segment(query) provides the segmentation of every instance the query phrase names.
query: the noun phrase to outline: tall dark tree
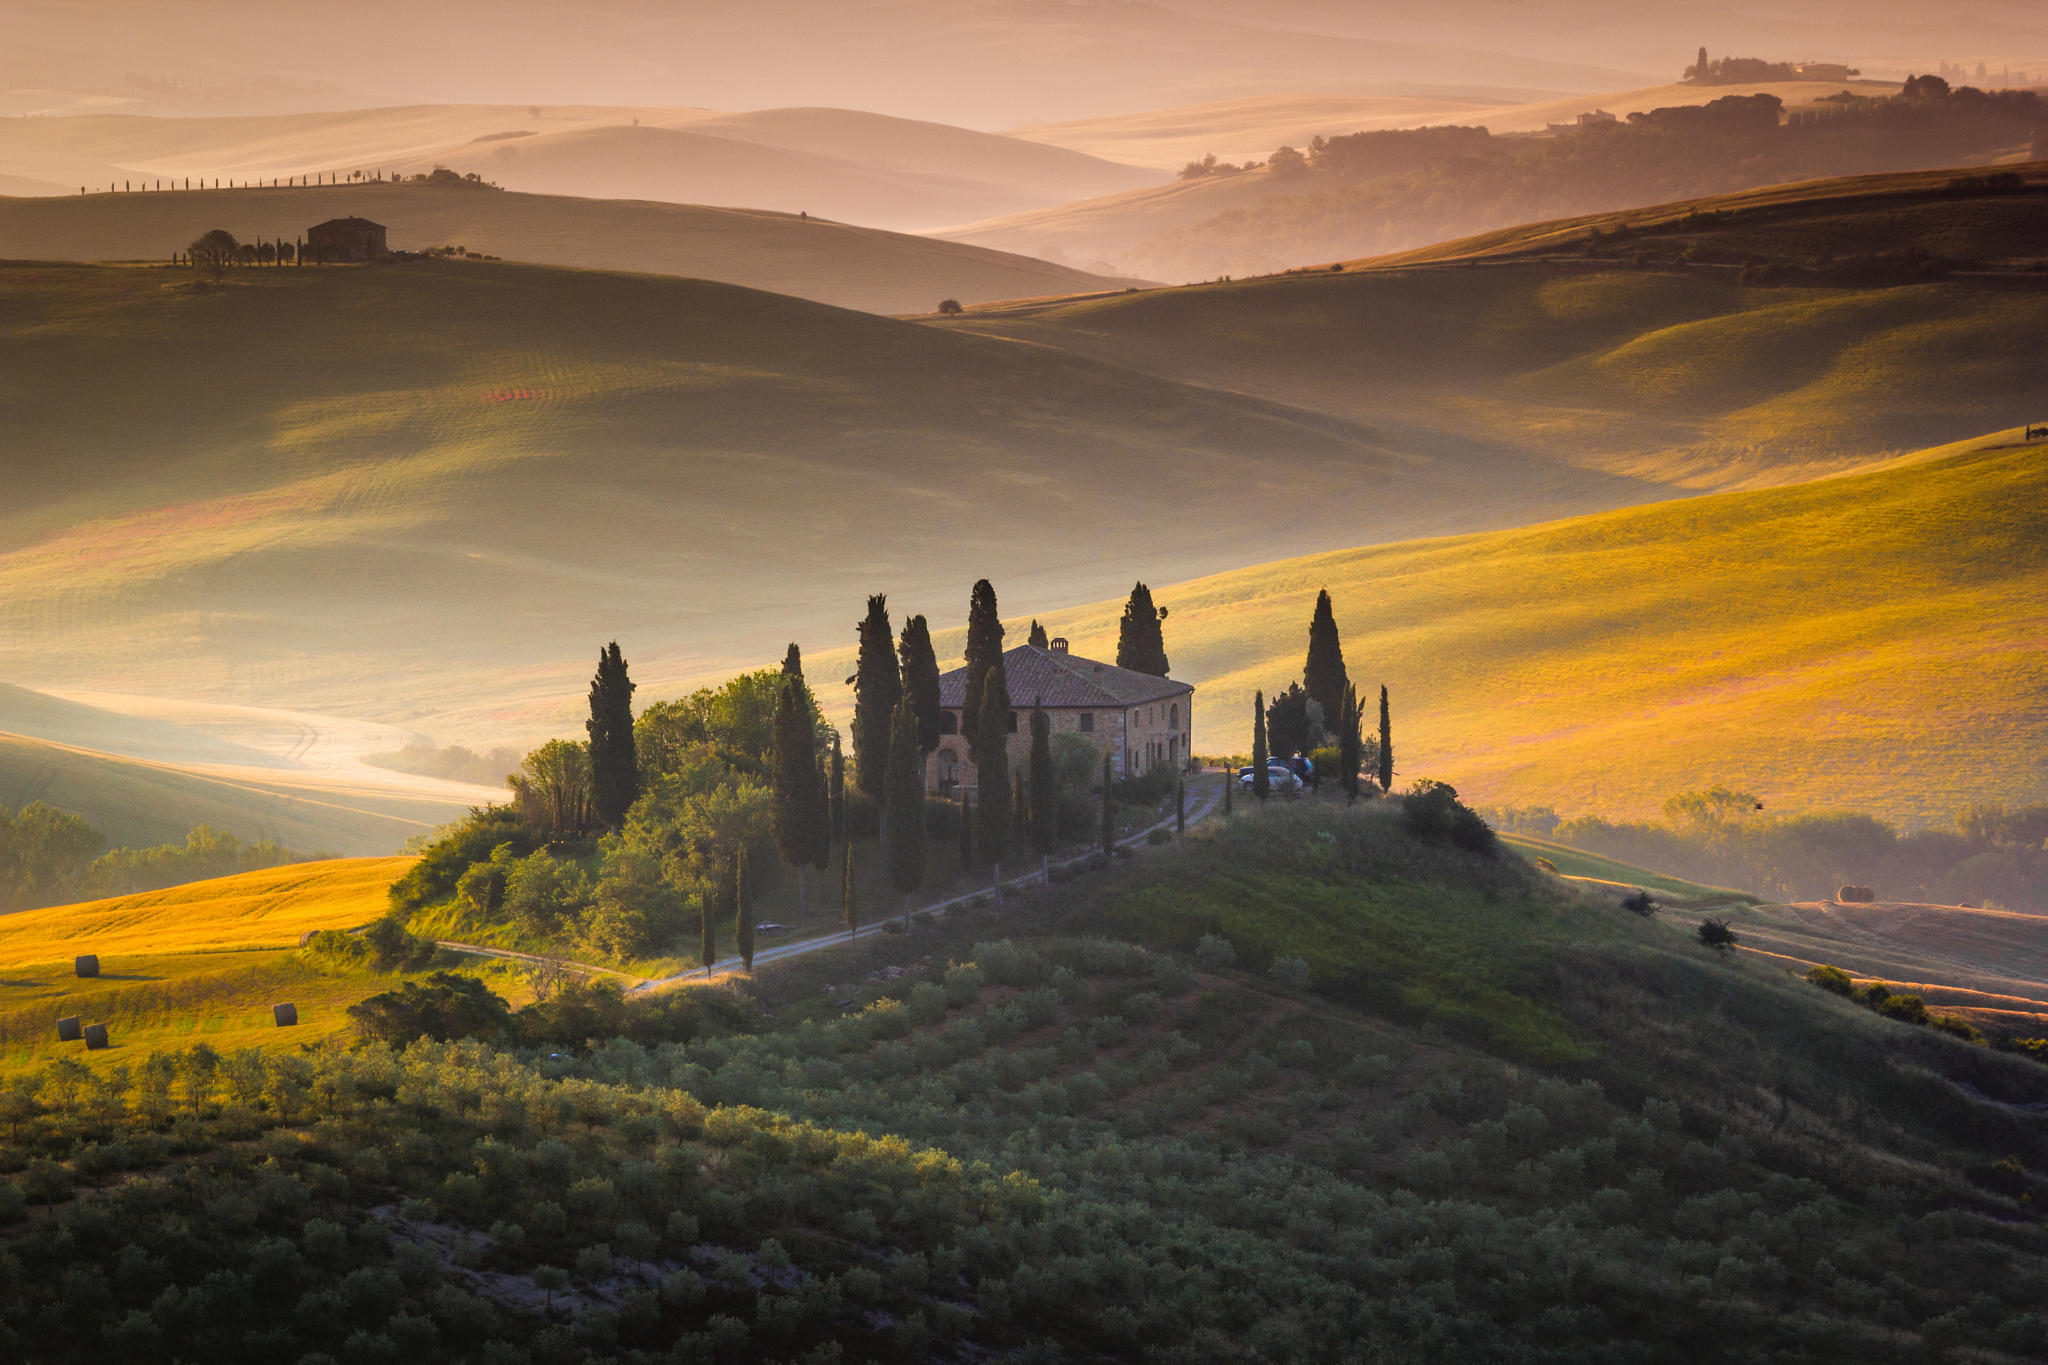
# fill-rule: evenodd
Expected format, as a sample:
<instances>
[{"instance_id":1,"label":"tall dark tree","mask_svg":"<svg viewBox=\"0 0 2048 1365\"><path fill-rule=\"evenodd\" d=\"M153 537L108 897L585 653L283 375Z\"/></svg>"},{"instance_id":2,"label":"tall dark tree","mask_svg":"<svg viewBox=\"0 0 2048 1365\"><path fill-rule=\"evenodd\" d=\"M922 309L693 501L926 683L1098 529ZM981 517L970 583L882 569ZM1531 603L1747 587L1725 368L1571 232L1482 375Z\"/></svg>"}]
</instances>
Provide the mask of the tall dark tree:
<instances>
[{"instance_id":1,"label":"tall dark tree","mask_svg":"<svg viewBox=\"0 0 2048 1365\"><path fill-rule=\"evenodd\" d=\"M1029 766L1027 757L1026 765L1015 770L1013 775L1012 812L1013 819L1012 846L1017 847L1026 843L1029 836L1030 802L1027 790L1026 775Z\"/></svg>"},{"instance_id":2,"label":"tall dark tree","mask_svg":"<svg viewBox=\"0 0 2048 1365\"><path fill-rule=\"evenodd\" d=\"M715 924L719 898L707 888L699 894L700 930L700 956L706 975L710 976L717 959L716 934Z\"/></svg>"},{"instance_id":3,"label":"tall dark tree","mask_svg":"<svg viewBox=\"0 0 2048 1365\"><path fill-rule=\"evenodd\" d=\"M1039 621L1034 618L1031 623L1026 643L1038 648L1045 649L1050 647L1049 635Z\"/></svg>"},{"instance_id":4,"label":"tall dark tree","mask_svg":"<svg viewBox=\"0 0 2048 1365\"><path fill-rule=\"evenodd\" d=\"M985 676L979 716L977 771L977 799L976 844L981 859L992 867L997 905L1001 903L1001 865L1012 832L1012 798L1008 756L1008 719L1010 702L1004 666L999 653Z\"/></svg>"},{"instance_id":5,"label":"tall dark tree","mask_svg":"<svg viewBox=\"0 0 2048 1365\"><path fill-rule=\"evenodd\" d=\"M842 845L843 874L842 885L843 917L850 936L857 934L860 924L860 916L854 860L853 844L849 842Z\"/></svg>"},{"instance_id":6,"label":"tall dark tree","mask_svg":"<svg viewBox=\"0 0 2048 1365\"><path fill-rule=\"evenodd\" d=\"M1030 819L1029 831L1033 848L1041 855L1042 873L1049 886L1049 856L1057 844L1058 793L1050 745L1051 721L1037 698L1030 717L1031 743L1029 766Z\"/></svg>"},{"instance_id":7,"label":"tall dark tree","mask_svg":"<svg viewBox=\"0 0 2048 1365\"><path fill-rule=\"evenodd\" d=\"M730 897L735 917L736 946L746 971L752 972L754 959L754 927L751 917L751 891L746 844L742 842L738 847L732 860Z\"/></svg>"},{"instance_id":8,"label":"tall dark tree","mask_svg":"<svg viewBox=\"0 0 2048 1365\"><path fill-rule=\"evenodd\" d=\"M1340 782L1348 800L1355 803L1360 792L1360 769L1362 758L1362 718L1355 685L1347 683L1339 724L1339 772Z\"/></svg>"},{"instance_id":9,"label":"tall dark tree","mask_svg":"<svg viewBox=\"0 0 2048 1365\"><path fill-rule=\"evenodd\" d=\"M976 581L972 590L965 648L965 672L961 732L967 739L970 757L978 766L981 762L980 744L982 731L980 719L981 704L988 671L999 664L1003 650L1004 629L1000 621L995 593L988 579Z\"/></svg>"},{"instance_id":10,"label":"tall dark tree","mask_svg":"<svg viewBox=\"0 0 2048 1365\"><path fill-rule=\"evenodd\" d=\"M1184 837L1186 825L1186 797L1184 777L1177 777L1175 786L1176 834Z\"/></svg>"},{"instance_id":11,"label":"tall dark tree","mask_svg":"<svg viewBox=\"0 0 2048 1365\"><path fill-rule=\"evenodd\" d=\"M926 847L923 832L923 753L919 746L919 722L909 696L903 697L893 715L887 792L888 872L891 886L900 903L924 883ZM908 922L907 902L904 915Z\"/></svg>"},{"instance_id":12,"label":"tall dark tree","mask_svg":"<svg viewBox=\"0 0 2048 1365\"><path fill-rule=\"evenodd\" d=\"M816 772L813 784L816 804L812 821L810 854L811 864L821 872L828 868L833 840L833 805L827 756L822 750L817 753L815 765Z\"/></svg>"},{"instance_id":13,"label":"tall dark tree","mask_svg":"<svg viewBox=\"0 0 2048 1365\"><path fill-rule=\"evenodd\" d=\"M973 847L973 814L968 789L962 787L960 794L959 825L959 853L962 876L971 876L974 870Z\"/></svg>"},{"instance_id":14,"label":"tall dark tree","mask_svg":"<svg viewBox=\"0 0 2048 1365\"><path fill-rule=\"evenodd\" d=\"M773 720L771 773L773 822L778 853L795 870L800 914L807 911L805 868L816 860L820 839L819 820L825 806L810 703L799 675L787 676L778 696Z\"/></svg>"},{"instance_id":15,"label":"tall dark tree","mask_svg":"<svg viewBox=\"0 0 2048 1365\"><path fill-rule=\"evenodd\" d=\"M1379 784L1384 792L1391 792L1391 784L1394 771L1388 691L1384 683L1380 690L1378 765Z\"/></svg>"},{"instance_id":16,"label":"tall dark tree","mask_svg":"<svg viewBox=\"0 0 2048 1365\"><path fill-rule=\"evenodd\" d=\"M1309 640L1302 681L1308 696L1320 706L1326 726L1335 727L1341 715L1346 687L1349 681L1329 594L1326 589L1318 592L1309 633Z\"/></svg>"},{"instance_id":17,"label":"tall dark tree","mask_svg":"<svg viewBox=\"0 0 2048 1365\"><path fill-rule=\"evenodd\" d=\"M796 642L791 642L788 646L781 670L786 674L799 679L803 679L803 673L801 657L799 646Z\"/></svg>"},{"instance_id":18,"label":"tall dark tree","mask_svg":"<svg viewBox=\"0 0 2048 1365\"><path fill-rule=\"evenodd\" d=\"M1149 588L1143 582L1137 582L1128 598L1121 618L1116 663L1118 667L1162 677L1168 676L1169 666L1161 626L1167 610L1155 607Z\"/></svg>"},{"instance_id":19,"label":"tall dark tree","mask_svg":"<svg viewBox=\"0 0 2048 1365\"><path fill-rule=\"evenodd\" d=\"M845 825L845 762L839 735L835 729L833 737L829 783L830 814L829 819L829 832L832 842L846 842Z\"/></svg>"},{"instance_id":20,"label":"tall dark tree","mask_svg":"<svg viewBox=\"0 0 2048 1365\"><path fill-rule=\"evenodd\" d=\"M227 270L239 260L241 245L227 230L218 228L209 231L191 243L187 250L187 259L193 266L210 274L217 283Z\"/></svg>"},{"instance_id":21,"label":"tall dark tree","mask_svg":"<svg viewBox=\"0 0 2048 1365\"><path fill-rule=\"evenodd\" d=\"M1266 714L1262 692L1255 692L1254 709L1254 732L1251 762L1252 772L1252 792L1257 799L1263 801L1270 795L1270 777L1267 767L1269 756L1266 725Z\"/></svg>"},{"instance_id":22,"label":"tall dark tree","mask_svg":"<svg viewBox=\"0 0 2048 1365\"><path fill-rule=\"evenodd\" d=\"M1102 760L1101 779L1100 840L1102 852L1105 858L1113 856L1115 845L1115 833L1112 760L1109 754L1105 753Z\"/></svg>"},{"instance_id":23,"label":"tall dark tree","mask_svg":"<svg viewBox=\"0 0 2048 1365\"><path fill-rule=\"evenodd\" d=\"M855 712L852 725L855 780L859 790L880 802L885 798L888 754L893 713L902 696L902 686L885 594L869 596L867 615L858 627L859 641L857 670L854 678Z\"/></svg>"},{"instance_id":24,"label":"tall dark tree","mask_svg":"<svg viewBox=\"0 0 2048 1365\"><path fill-rule=\"evenodd\" d=\"M916 615L907 621L898 641L904 696L911 703L917 722L918 747L921 755L930 755L938 748L943 711L940 700L940 675L926 619L923 615Z\"/></svg>"},{"instance_id":25,"label":"tall dark tree","mask_svg":"<svg viewBox=\"0 0 2048 1365\"><path fill-rule=\"evenodd\" d=\"M640 784L634 734L631 698L636 686L631 682L618 644L614 641L601 651L598 668L589 691L590 716L586 726L588 732L593 804L599 820L607 829L618 829L639 793Z\"/></svg>"}]
</instances>

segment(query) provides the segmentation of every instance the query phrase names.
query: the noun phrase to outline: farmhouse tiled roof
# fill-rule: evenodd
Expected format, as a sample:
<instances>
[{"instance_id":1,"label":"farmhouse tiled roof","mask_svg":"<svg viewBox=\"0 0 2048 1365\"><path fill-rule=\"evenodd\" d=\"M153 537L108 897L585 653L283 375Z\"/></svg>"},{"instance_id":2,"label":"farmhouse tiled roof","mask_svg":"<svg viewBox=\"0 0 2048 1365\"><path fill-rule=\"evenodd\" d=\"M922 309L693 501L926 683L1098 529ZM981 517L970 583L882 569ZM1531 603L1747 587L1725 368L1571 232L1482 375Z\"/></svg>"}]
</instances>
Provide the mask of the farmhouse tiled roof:
<instances>
[{"instance_id":1,"label":"farmhouse tiled roof","mask_svg":"<svg viewBox=\"0 0 2048 1365\"><path fill-rule=\"evenodd\" d=\"M1005 651L1003 661L1009 694L1014 707L1029 707L1036 701L1048 708L1113 709L1159 701L1193 692L1193 685L1026 644ZM964 667L943 674L940 680L940 698L943 708L963 707L967 672Z\"/></svg>"}]
</instances>

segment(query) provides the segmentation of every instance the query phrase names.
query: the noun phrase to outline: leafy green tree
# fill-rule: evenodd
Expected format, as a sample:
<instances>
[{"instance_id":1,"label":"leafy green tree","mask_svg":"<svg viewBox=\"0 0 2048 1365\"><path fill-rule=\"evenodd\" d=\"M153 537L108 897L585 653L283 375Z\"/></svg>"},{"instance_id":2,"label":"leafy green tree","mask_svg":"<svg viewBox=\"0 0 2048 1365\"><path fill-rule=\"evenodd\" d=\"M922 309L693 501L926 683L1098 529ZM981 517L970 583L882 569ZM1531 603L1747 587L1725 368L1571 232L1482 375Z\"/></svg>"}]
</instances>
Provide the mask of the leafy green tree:
<instances>
[{"instance_id":1,"label":"leafy green tree","mask_svg":"<svg viewBox=\"0 0 2048 1365\"><path fill-rule=\"evenodd\" d=\"M1004 629L1000 620L994 588L986 578L975 582L972 590L964 654L965 671L961 731L968 743L970 759L978 766L981 762L979 745L983 733L980 716L983 695L989 670L999 664L1003 649Z\"/></svg>"},{"instance_id":2,"label":"leafy green tree","mask_svg":"<svg viewBox=\"0 0 2048 1365\"><path fill-rule=\"evenodd\" d=\"M1049 885L1049 855L1057 845L1058 788L1051 749L1051 721L1042 706L1042 698L1036 698L1030 718L1031 742L1028 791L1030 798L1029 831L1033 847L1041 856L1042 874Z\"/></svg>"},{"instance_id":3,"label":"leafy green tree","mask_svg":"<svg viewBox=\"0 0 2048 1365\"><path fill-rule=\"evenodd\" d=\"M630 681L619 645L614 641L601 651L598 667L589 692L590 717L586 723L589 740L592 804L597 821L606 829L618 829L639 793L640 784L631 701L635 685Z\"/></svg>"},{"instance_id":4,"label":"leafy green tree","mask_svg":"<svg viewBox=\"0 0 2048 1365\"><path fill-rule=\"evenodd\" d=\"M825 804L809 706L800 695L803 685L798 675L786 681L776 713L773 764L773 803L775 840L782 859L795 870L800 913L806 910L805 874L807 865L815 860L820 839L819 823Z\"/></svg>"},{"instance_id":5,"label":"leafy green tree","mask_svg":"<svg viewBox=\"0 0 2048 1365\"><path fill-rule=\"evenodd\" d=\"M985 676L979 712L978 756L975 760L977 775L976 840L979 857L992 867L994 892L998 906L1002 903L1001 866L1012 831L1012 797L1008 758L1008 725L1010 705L1004 666L999 653Z\"/></svg>"},{"instance_id":6,"label":"leafy green tree","mask_svg":"<svg viewBox=\"0 0 2048 1365\"><path fill-rule=\"evenodd\" d=\"M1120 622L1116 663L1118 667L1162 677L1168 676L1169 663L1163 640L1162 624L1167 610L1155 607L1149 588L1142 582L1137 582L1127 600Z\"/></svg>"},{"instance_id":7,"label":"leafy green tree","mask_svg":"<svg viewBox=\"0 0 2048 1365\"><path fill-rule=\"evenodd\" d=\"M880 802L886 799L888 760L893 714L904 693L884 593L868 597L867 614L858 627L859 640L857 670L854 678L855 708L852 731L855 780L860 791Z\"/></svg>"},{"instance_id":8,"label":"leafy green tree","mask_svg":"<svg viewBox=\"0 0 2048 1365\"><path fill-rule=\"evenodd\" d=\"M754 957L754 927L751 918L750 892L747 847L741 842L734 855L731 866L730 899L735 919L736 948L747 971L752 972Z\"/></svg>"},{"instance_id":9,"label":"leafy green tree","mask_svg":"<svg viewBox=\"0 0 2048 1365\"><path fill-rule=\"evenodd\" d=\"M594 821L594 798L588 747L582 744L560 739L549 741L525 756L519 773L508 778L516 807L530 829L543 834L579 835Z\"/></svg>"},{"instance_id":10,"label":"leafy green tree","mask_svg":"<svg viewBox=\"0 0 2048 1365\"><path fill-rule=\"evenodd\" d=\"M382 993L350 1007L347 1013L364 1037L398 1047L422 1037L444 1042L459 1038L495 1038L503 1029L509 1017L509 1005L474 977L442 971L431 974L424 982L407 981L396 991Z\"/></svg>"},{"instance_id":11,"label":"leafy green tree","mask_svg":"<svg viewBox=\"0 0 2048 1365\"><path fill-rule=\"evenodd\" d=\"M1394 772L1388 689L1383 683L1380 692L1378 759L1379 782L1383 791L1391 793L1391 785Z\"/></svg>"},{"instance_id":12,"label":"leafy green tree","mask_svg":"<svg viewBox=\"0 0 2048 1365\"><path fill-rule=\"evenodd\" d=\"M1266 709L1268 743L1271 754L1282 757L1308 753L1320 746L1325 734L1325 716L1320 706L1299 683L1294 683L1276 697Z\"/></svg>"},{"instance_id":13,"label":"leafy green tree","mask_svg":"<svg viewBox=\"0 0 2048 1365\"><path fill-rule=\"evenodd\" d=\"M923 795L922 752L919 746L920 721L909 696L902 698L893 717L888 794L888 872L891 886L900 901L922 887L925 874L925 843L922 818Z\"/></svg>"},{"instance_id":14,"label":"leafy green tree","mask_svg":"<svg viewBox=\"0 0 2048 1365\"><path fill-rule=\"evenodd\" d=\"M216 283L220 282L226 271L240 260L241 245L233 235L224 229L217 228L208 231L191 243L187 250L188 259L194 267L209 274Z\"/></svg>"},{"instance_id":15,"label":"leafy green tree","mask_svg":"<svg viewBox=\"0 0 2048 1365\"><path fill-rule=\"evenodd\" d=\"M1310 627L1308 648L1303 673L1303 685L1309 697L1319 705L1326 724L1334 722L1341 716L1346 688L1349 681L1329 593L1325 588L1318 593Z\"/></svg>"},{"instance_id":16,"label":"leafy green tree","mask_svg":"<svg viewBox=\"0 0 2048 1365\"><path fill-rule=\"evenodd\" d=\"M941 705L940 674L926 618L917 614L906 622L900 637L899 648L904 696L910 702L917 721L918 748L921 755L929 755L937 749L940 739L943 709Z\"/></svg>"},{"instance_id":17,"label":"leafy green tree","mask_svg":"<svg viewBox=\"0 0 2048 1365\"><path fill-rule=\"evenodd\" d=\"M1254 733L1251 759L1252 775L1252 792L1257 799L1263 802L1270 795L1270 776L1268 772L1267 717L1262 692L1255 692L1254 709Z\"/></svg>"}]
</instances>

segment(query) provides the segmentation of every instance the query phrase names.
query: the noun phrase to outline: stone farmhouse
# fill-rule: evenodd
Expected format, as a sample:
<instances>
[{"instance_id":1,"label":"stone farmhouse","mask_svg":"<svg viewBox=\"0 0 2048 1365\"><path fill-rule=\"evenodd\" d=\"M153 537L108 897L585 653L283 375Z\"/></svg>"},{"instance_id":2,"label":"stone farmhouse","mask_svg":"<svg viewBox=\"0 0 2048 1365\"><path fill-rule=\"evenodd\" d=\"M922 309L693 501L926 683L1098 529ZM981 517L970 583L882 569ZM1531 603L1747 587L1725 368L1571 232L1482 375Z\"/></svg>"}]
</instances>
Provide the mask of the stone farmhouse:
<instances>
[{"instance_id":1,"label":"stone farmhouse","mask_svg":"<svg viewBox=\"0 0 2048 1365\"><path fill-rule=\"evenodd\" d=\"M317 263L367 262L375 260L387 252L385 226L357 217L329 220L309 228L306 233L306 247Z\"/></svg>"},{"instance_id":2,"label":"stone farmhouse","mask_svg":"<svg viewBox=\"0 0 2048 1365\"><path fill-rule=\"evenodd\" d=\"M1065 639L1052 639L1049 649L1025 644L1005 651L1003 660L1012 707L1008 718L1010 767L1014 773L1030 761L1029 715L1035 700L1048 713L1055 737L1064 731L1079 734L1111 758L1113 772L1120 778L1138 776L1162 767L1179 770L1190 757L1193 685L1071 655ZM927 790L947 794L978 785L961 724L967 673L964 667L941 675L941 741L926 763Z\"/></svg>"}]
</instances>

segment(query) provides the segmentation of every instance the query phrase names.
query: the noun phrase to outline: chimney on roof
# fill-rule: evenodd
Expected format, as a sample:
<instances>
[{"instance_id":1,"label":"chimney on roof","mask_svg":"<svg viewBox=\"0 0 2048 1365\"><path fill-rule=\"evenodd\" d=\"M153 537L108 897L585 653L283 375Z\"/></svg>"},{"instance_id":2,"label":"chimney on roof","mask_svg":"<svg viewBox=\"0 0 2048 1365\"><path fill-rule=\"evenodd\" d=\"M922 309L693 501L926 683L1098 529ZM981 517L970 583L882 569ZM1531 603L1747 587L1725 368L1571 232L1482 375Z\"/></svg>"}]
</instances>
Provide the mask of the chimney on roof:
<instances>
[{"instance_id":1,"label":"chimney on roof","mask_svg":"<svg viewBox=\"0 0 2048 1365\"><path fill-rule=\"evenodd\" d=\"M1049 647L1052 652L1065 653L1069 652L1069 641L1064 637L1053 637L1049 643Z\"/></svg>"}]
</instances>

